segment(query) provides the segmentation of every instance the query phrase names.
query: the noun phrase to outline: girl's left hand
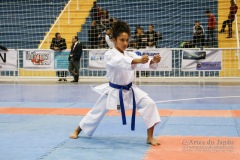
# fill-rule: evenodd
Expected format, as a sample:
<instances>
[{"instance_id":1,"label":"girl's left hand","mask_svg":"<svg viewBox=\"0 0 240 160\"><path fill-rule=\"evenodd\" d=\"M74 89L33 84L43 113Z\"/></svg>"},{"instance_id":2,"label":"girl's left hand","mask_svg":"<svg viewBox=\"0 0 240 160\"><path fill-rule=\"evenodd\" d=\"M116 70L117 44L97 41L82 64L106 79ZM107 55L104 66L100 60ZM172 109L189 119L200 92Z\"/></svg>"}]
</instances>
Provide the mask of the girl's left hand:
<instances>
[{"instance_id":1,"label":"girl's left hand","mask_svg":"<svg viewBox=\"0 0 240 160\"><path fill-rule=\"evenodd\" d=\"M154 54L153 60L152 58L153 63L159 63L161 60L161 58L159 54L155 55Z\"/></svg>"}]
</instances>

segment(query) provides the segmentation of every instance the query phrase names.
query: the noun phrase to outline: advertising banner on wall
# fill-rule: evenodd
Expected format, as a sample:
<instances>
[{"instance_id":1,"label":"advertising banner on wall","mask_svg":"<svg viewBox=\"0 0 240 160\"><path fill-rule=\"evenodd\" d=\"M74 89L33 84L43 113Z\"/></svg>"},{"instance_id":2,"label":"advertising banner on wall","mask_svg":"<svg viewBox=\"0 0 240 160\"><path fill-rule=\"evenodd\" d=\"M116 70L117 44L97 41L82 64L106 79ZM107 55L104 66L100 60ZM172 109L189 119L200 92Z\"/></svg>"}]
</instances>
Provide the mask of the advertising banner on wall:
<instances>
[{"instance_id":1,"label":"advertising banner on wall","mask_svg":"<svg viewBox=\"0 0 240 160\"><path fill-rule=\"evenodd\" d=\"M201 51L197 50L183 50L182 55L182 71L220 71L222 68L222 50Z\"/></svg>"},{"instance_id":2,"label":"advertising banner on wall","mask_svg":"<svg viewBox=\"0 0 240 160\"><path fill-rule=\"evenodd\" d=\"M151 57L152 59L155 54L159 54L161 58L161 60L159 64L158 63L158 68L154 70L163 71L172 71L172 50L170 49L141 49L139 50L134 50L132 51L136 53L136 54L140 56L144 55L148 55L150 59Z\"/></svg>"},{"instance_id":3,"label":"advertising banner on wall","mask_svg":"<svg viewBox=\"0 0 240 160\"><path fill-rule=\"evenodd\" d=\"M161 61L158 66L157 70L162 71L171 71L172 69L172 51L169 49L141 49L139 50L133 50L130 52L134 52L138 55L141 56L145 54L149 56L149 58L151 58L156 54L160 54L161 58ZM104 53L108 50L90 50L89 53L89 68L92 69L105 69L104 57Z\"/></svg>"},{"instance_id":4,"label":"advertising banner on wall","mask_svg":"<svg viewBox=\"0 0 240 160\"><path fill-rule=\"evenodd\" d=\"M64 50L60 52L54 52L54 69L57 70L68 69L69 62L68 59L70 51L71 50Z\"/></svg>"},{"instance_id":5,"label":"advertising banner on wall","mask_svg":"<svg viewBox=\"0 0 240 160\"><path fill-rule=\"evenodd\" d=\"M107 50L90 50L89 53L89 68L92 69L98 69L102 70L105 69L104 55Z\"/></svg>"},{"instance_id":6,"label":"advertising banner on wall","mask_svg":"<svg viewBox=\"0 0 240 160\"><path fill-rule=\"evenodd\" d=\"M54 69L54 51L50 50L24 50L23 53L23 68L30 69Z\"/></svg>"},{"instance_id":7,"label":"advertising banner on wall","mask_svg":"<svg viewBox=\"0 0 240 160\"><path fill-rule=\"evenodd\" d=\"M10 50L6 51L0 50L0 71L17 71L17 51L15 50Z\"/></svg>"}]
</instances>

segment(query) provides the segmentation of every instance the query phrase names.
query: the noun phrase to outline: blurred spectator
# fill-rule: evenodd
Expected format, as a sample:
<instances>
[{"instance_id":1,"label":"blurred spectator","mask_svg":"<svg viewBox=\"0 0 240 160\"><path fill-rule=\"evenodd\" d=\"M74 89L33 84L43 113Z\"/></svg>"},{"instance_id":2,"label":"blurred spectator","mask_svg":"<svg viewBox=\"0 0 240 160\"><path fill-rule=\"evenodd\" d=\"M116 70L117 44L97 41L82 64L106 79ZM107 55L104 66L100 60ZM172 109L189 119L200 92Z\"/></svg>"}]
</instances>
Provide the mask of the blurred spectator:
<instances>
[{"instance_id":1,"label":"blurred spectator","mask_svg":"<svg viewBox=\"0 0 240 160\"><path fill-rule=\"evenodd\" d=\"M136 39L138 36L138 32L136 31L140 28L142 28L138 25L136 26L135 27L133 39L130 39L129 44L129 46L127 47L132 48L137 48L137 43Z\"/></svg>"},{"instance_id":2,"label":"blurred spectator","mask_svg":"<svg viewBox=\"0 0 240 160\"><path fill-rule=\"evenodd\" d=\"M207 27L208 25L207 34L207 41L208 47L213 47L214 45L215 38L214 33L214 29L215 31L216 25L217 23L215 18L213 14L208 10L205 11L205 12L208 18L208 22ZM211 44L210 41L210 36L211 38Z\"/></svg>"},{"instance_id":3,"label":"blurred spectator","mask_svg":"<svg viewBox=\"0 0 240 160\"><path fill-rule=\"evenodd\" d=\"M98 48L100 37L101 39L101 31L98 26L96 22L97 21L92 21L90 29L88 31L88 35L89 47L93 49L94 49Z\"/></svg>"},{"instance_id":4,"label":"blurred spectator","mask_svg":"<svg viewBox=\"0 0 240 160\"><path fill-rule=\"evenodd\" d=\"M118 20L117 19L113 17L110 17L108 13L109 19L104 22L104 30L107 28L112 28L114 23ZM103 26L103 25L102 24L102 26Z\"/></svg>"},{"instance_id":5,"label":"blurred spectator","mask_svg":"<svg viewBox=\"0 0 240 160\"><path fill-rule=\"evenodd\" d=\"M58 32L56 33L54 38L52 38L52 43L51 41L50 49L51 49L55 51L60 52L65 49L67 49L67 47L65 39L60 36L62 35ZM63 78L59 78L58 82L59 81L67 81L66 77L67 75L67 71L57 71L57 76L60 77L65 77Z\"/></svg>"},{"instance_id":6,"label":"blurred spectator","mask_svg":"<svg viewBox=\"0 0 240 160\"><path fill-rule=\"evenodd\" d=\"M221 31L220 32L220 33L224 33L226 26L227 24L228 26L229 33L227 38L232 38L232 24L235 19L235 14L237 13L238 7L235 3L234 0L231 0L230 2L231 4L229 13L228 18L228 19L223 22Z\"/></svg>"},{"instance_id":7,"label":"blurred spectator","mask_svg":"<svg viewBox=\"0 0 240 160\"><path fill-rule=\"evenodd\" d=\"M62 35L58 32L56 33L54 38L52 38L52 43L51 41L50 49L52 49L52 50L61 52L63 50L67 48L66 41L65 39L60 36Z\"/></svg>"},{"instance_id":8,"label":"blurred spectator","mask_svg":"<svg viewBox=\"0 0 240 160\"><path fill-rule=\"evenodd\" d=\"M0 49L5 51L9 51L8 50L5 46L0 45Z\"/></svg>"},{"instance_id":9,"label":"blurred spectator","mask_svg":"<svg viewBox=\"0 0 240 160\"><path fill-rule=\"evenodd\" d=\"M147 36L148 35L144 34L144 32L143 28L139 27L137 28L137 32L134 38L136 41L136 45L138 46L135 46L139 49L144 48L146 48L147 44Z\"/></svg>"},{"instance_id":10,"label":"blurred spectator","mask_svg":"<svg viewBox=\"0 0 240 160\"><path fill-rule=\"evenodd\" d=\"M101 24L104 28L108 27L107 24L108 26L110 22L110 18L109 15L108 10L104 9L102 11L101 18L100 22Z\"/></svg>"},{"instance_id":11,"label":"blurred spectator","mask_svg":"<svg viewBox=\"0 0 240 160\"><path fill-rule=\"evenodd\" d=\"M101 19L100 14L101 14L100 11L100 7L98 6L96 1L94 1L93 4L93 6L90 12L92 20L92 21L96 21L97 24L100 24L100 17Z\"/></svg>"},{"instance_id":12,"label":"blurred spectator","mask_svg":"<svg viewBox=\"0 0 240 160\"><path fill-rule=\"evenodd\" d=\"M103 13L103 9L102 8L98 6L99 9L98 10L99 23L96 24L100 24L100 21Z\"/></svg>"},{"instance_id":13,"label":"blurred spectator","mask_svg":"<svg viewBox=\"0 0 240 160\"><path fill-rule=\"evenodd\" d=\"M136 42L136 47L137 49L141 49L146 48L147 44L147 35L145 34L144 33L143 27L142 29L140 26L136 26L136 33L134 38ZM140 72L142 76L143 75L148 77L149 75L149 71L143 71L139 72L141 71L136 71L136 76L139 77Z\"/></svg>"},{"instance_id":14,"label":"blurred spectator","mask_svg":"<svg viewBox=\"0 0 240 160\"><path fill-rule=\"evenodd\" d=\"M138 35L138 29L141 29L141 27L142 26L138 25L136 27L135 25L134 36L134 37Z\"/></svg>"},{"instance_id":15,"label":"blurred spectator","mask_svg":"<svg viewBox=\"0 0 240 160\"><path fill-rule=\"evenodd\" d=\"M193 40L194 48L197 44L197 42L199 39L201 43L201 47L204 47L204 38L205 40L204 29L202 25L201 25L199 21L195 21L195 24L193 28L193 32L194 34L193 36Z\"/></svg>"},{"instance_id":16,"label":"blurred spectator","mask_svg":"<svg viewBox=\"0 0 240 160\"><path fill-rule=\"evenodd\" d=\"M152 24L150 24L147 33L146 31L147 39L147 46L150 47L156 47L157 45L158 40L161 39L162 39L162 38L161 34L155 31L154 30L154 25Z\"/></svg>"}]
</instances>

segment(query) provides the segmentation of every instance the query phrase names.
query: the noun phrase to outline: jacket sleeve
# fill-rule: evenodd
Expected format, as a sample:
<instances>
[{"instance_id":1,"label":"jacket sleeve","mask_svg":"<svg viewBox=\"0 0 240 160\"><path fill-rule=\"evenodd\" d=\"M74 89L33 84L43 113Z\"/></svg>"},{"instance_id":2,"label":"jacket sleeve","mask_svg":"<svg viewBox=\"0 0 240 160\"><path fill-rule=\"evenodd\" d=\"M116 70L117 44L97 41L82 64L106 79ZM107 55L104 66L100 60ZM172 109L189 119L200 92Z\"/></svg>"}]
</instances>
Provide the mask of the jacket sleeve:
<instances>
[{"instance_id":1,"label":"jacket sleeve","mask_svg":"<svg viewBox=\"0 0 240 160\"><path fill-rule=\"evenodd\" d=\"M67 49L66 40L64 39L62 39L62 41L60 49L61 50Z\"/></svg>"},{"instance_id":2,"label":"jacket sleeve","mask_svg":"<svg viewBox=\"0 0 240 160\"><path fill-rule=\"evenodd\" d=\"M50 46L50 49L54 49L55 42L55 38L53 38Z\"/></svg>"},{"instance_id":3,"label":"jacket sleeve","mask_svg":"<svg viewBox=\"0 0 240 160\"><path fill-rule=\"evenodd\" d=\"M157 41L162 39L162 38L160 34L161 33L155 32L154 35L155 40L153 41L157 42Z\"/></svg>"},{"instance_id":4,"label":"jacket sleeve","mask_svg":"<svg viewBox=\"0 0 240 160\"><path fill-rule=\"evenodd\" d=\"M108 66L121 69L126 70L133 70L133 67L131 63L132 63L133 58L129 56L125 56L117 53L113 50L109 50L105 53L104 58L104 60L107 66Z\"/></svg>"},{"instance_id":5,"label":"jacket sleeve","mask_svg":"<svg viewBox=\"0 0 240 160\"><path fill-rule=\"evenodd\" d=\"M78 43L74 50L73 57L74 60L79 60L81 58L82 52L82 45L79 41Z\"/></svg>"}]
</instances>

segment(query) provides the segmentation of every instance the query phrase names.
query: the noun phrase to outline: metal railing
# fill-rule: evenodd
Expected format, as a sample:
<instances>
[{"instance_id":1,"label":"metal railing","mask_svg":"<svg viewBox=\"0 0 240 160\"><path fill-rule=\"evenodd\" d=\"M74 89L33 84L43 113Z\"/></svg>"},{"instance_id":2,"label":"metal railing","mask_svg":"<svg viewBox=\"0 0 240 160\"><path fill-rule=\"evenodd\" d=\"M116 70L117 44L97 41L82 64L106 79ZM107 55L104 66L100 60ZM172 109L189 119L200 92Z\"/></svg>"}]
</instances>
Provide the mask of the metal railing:
<instances>
[{"instance_id":1,"label":"metal railing","mask_svg":"<svg viewBox=\"0 0 240 160\"><path fill-rule=\"evenodd\" d=\"M176 48L171 49L172 59L172 71L140 71L136 72L136 79L143 80L148 79L145 81L158 80L162 80L167 78L173 80L178 81L182 81L183 79L187 79L191 81L195 79L204 79L208 78L212 79L219 80L223 78L230 78L234 79L236 78L240 78L240 74L239 61L238 56L235 55L240 50L237 48L230 48L226 49L226 48L222 49L222 71L182 71L182 55L183 49L181 48L178 49ZM60 68L42 69L43 68L25 68L23 64L23 60L24 56L23 55L24 49L18 49L17 52L17 70L13 71L4 71L0 69L0 79L8 78L15 79L30 79L28 80L35 79L57 79L56 71L68 71L68 62L67 58L68 56L69 50L64 50L67 52L62 57L61 61L65 61L64 67ZM93 69L89 68L89 50L84 48L83 52L82 57L80 61L80 79L92 79L94 82L94 79L105 79L104 77L107 71L103 70ZM219 50L219 48L215 49L213 48L205 49L205 51L212 50ZM4 64L3 63L0 57L0 65ZM67 77L72 78L68 72ZM54 59L56 64L58 60ZM45 51L52 51L50 50L42 50ZM193 49L196 50L196 48ZM35 50L38 51L38 49Z\"/></svg>"}]
</instances>

